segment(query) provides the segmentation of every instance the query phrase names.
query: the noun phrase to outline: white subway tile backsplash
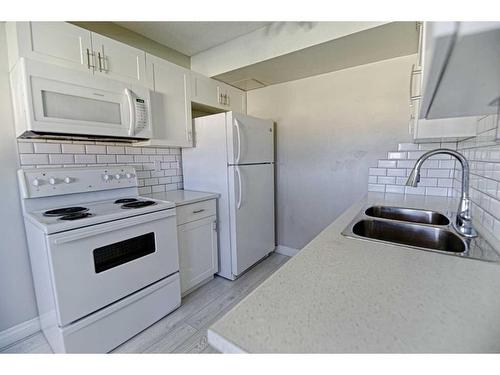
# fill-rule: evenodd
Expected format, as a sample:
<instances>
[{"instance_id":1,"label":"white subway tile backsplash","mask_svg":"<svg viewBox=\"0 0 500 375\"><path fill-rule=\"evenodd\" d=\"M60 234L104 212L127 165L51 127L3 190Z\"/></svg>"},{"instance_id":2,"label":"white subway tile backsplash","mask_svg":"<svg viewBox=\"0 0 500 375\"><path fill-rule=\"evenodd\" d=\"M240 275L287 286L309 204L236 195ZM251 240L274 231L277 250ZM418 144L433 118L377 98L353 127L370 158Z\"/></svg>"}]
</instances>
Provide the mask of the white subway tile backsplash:
<instances>
[{"instance_id":1,"label":"white subway tile backsplash","mask_svg":"<svg viewBox=\"0 0 500 375\"><path fill-rule=\"evenodd\" d=\"M33 143L18 142L18 151L20 154L33 153L34 151L34 147Z\"/></svg>"},{"instance_id":2,"label":"white subway tile backsplash","mask_svg":"<svg viewBox=\"0 0 500 375\"><path fill-rule=\"evenodd\" d=\"M45 168L87 166L105 166L111 164L133 164L136 169L141 194L179 189L183 188L180 148L146 148L127 146L110 142L76 141L42 140L18 139L18 146L19 159L23 168ZM161 162L157 167L162 169L155 169L155 161Z\"/></svg>"},{"instance_id":3,"label":"white subway tile backsplash","mask_svg":"<svg viewBox=\"0 0 500 375\"><path fill-rule=\"evenodd\" d=\"M435 178L421 178L419 182L419 186L432 187L438 186L437 185L437 179Z\"/></svg>"},{"instance_id":4,"label":"white subway tile backsplash","mask_svg":"<svg viewBox=\"0 0 500 375\"><path fill-rule=\"evenodd\" d=\"M133 155L137 154L141 154L141 149L137 147L125 147L125 153L128 154L133 154Z\"/></svg>"},{"instance_id":5,"label":"white subway tile backsplash","mask_svg":"<svg viewBox=\"0 0 500 375\"><path fill-rule=\"evenodd\" d=\"M62 148L62 152L65 153L77 154L81 154L85 153L85 145L81 144L62 144L61 146Z\"/></svg>"},{"instance_id":6,"label":"white subway tile backsplash","mask_svg":"<svg viewBox=\"0 0 500 375\"><path fill-rule=\"evenodd\" d=\"M421 143L417 145L419 146L418 149L421 150L427 150L425 151L432 150L438 148L440 148L440 144L439 142L437 143Z\"/></svg>"},{"instance_id":7,"label":"white subway tile backsplash","mask_svg":"<svg viewBox=\"0 0 500 375\"><path fill-rule=\"evenodd\" d=\"M125 148L122 146L107 146L106 151L107 149L107 154L124 154L125 152Z\"/></svg>"},{"instance_id":8,"label":"white subway tile backsplash","mask_svg":"<svg viewBox=\"0 0 500 375\"><path fill-rule=\"evenodd\" d=\"M149 162L149 156L145 155L134 155L134 162L145 163Z\"/></svg>"},{"instance_id":9,"label":"white subway tile backsplash","mask_svg":"<svg viewBox=\"0 0 500 375\"><path fill-rule=\"evenodd\" d=\"M163 155L163 161L166 162L173 162L177 160L175 155Z\"/></svg>"},{"instance_id":10,"label":"white subway tile backsplash","mask_svg":"<svg viewBox=\"0 0 500 375\"><path fill-rule=\"evenodd\" d=\"M404 194L405 192L405 186L393 185L386 185L386 189L385 192L388 193L395 193Z\"/></svg>"},{"instance_id":11,"label":"white subway tile backsplash","mask_svg":"<svg viewBox=\"0 0 500 375\"><path fill-rule=\"evenodd\" d=\"M76 154L78 155L74 155L75 163L80 164L94 164L97 162L96 155L80 154Z\"/></svg>"},{"instance_id":12,"label":"white subway tile backsplash","mask_svg":"<svg viewBox=\"0 0 500 375\"><path fill-rule=\"evenodd\" d=\"M447 188L433 187L426 187L426 195L443 196L447 196L448 194L448 190Z\"/></svg>"},{"instance_id":13,"label":"white subway tile backsplash","mask_svg":"<svg viewBox=\"0 0 500 375\"><path fill-rule=\"evenodd\" d=\"M398 160L397 163L397 168L413 168L415 164L415 162L410 160Z\"/></svg>"},{"instance_id":14,"label":"white subway tile backsplash","mask_svg":"<svg viewBox=\"0 0 500 375\"><path fill-rule=\"evenodd\" d=\"M49 163L52 164L73 164L75 163L74 156L75 155L69 154L50 154L49 157Z\"/></svg>"},{"instance_id":15,"label":"white subway tile backsplash","mask_svg":"<svg viewBox=\"0 0 500 375\"><path fill-rule=\"evenodd\" d=\"M111 155L105 154L107 155L97 155L97 163L108 163L115 164L116 162L116 155Z\"/></svg>"},{"instance_id":16,"label":"white subway tile backsplash","mask_svg":"<svg viewBox=\"0 0 500 375\"><path fill-rule=\"evenodd\" d=\"M378 177L378 181L377 179L378 184L395 184L395 177L379 176Z\"/></svg>"},{"instance_id":17,"label":"white subway tile backsplash","mask_svg":"<svg viewBox=\"0 0 500 375\"><path fill-rule=\"evenodd\" d=\"M142 148L142 150L141 148L142 154L149 155L156 154L156 149L154 148Z\"/></svg>"},{"instance_id":18,"label":"white subway tile backsplash","mask_svg":"<svg viewBox=\"0 0 500 375\"><path fill-rule=\"evenodd\" d=\"M407 157L407 153L405 152L388 152L388 159L406 159Z\"/></svg>"},{"instance_id":19,"label":"white subway tile backsplash","mask_svg":"<svg viewBox=\"0 0 500 375\"><path fill-rule=\"evenodd\" d=\"M428 169L427 174L428 177L435 177L444 178L448 178L452 176L452 172L450 170L446 169Z\"/></svg>"},{"instance_id":20,"label":"white subway tile backsplash","mask_svg":"<svg viewBox=\"0 0 500 375\"><path fill-rule=\"evenodd\" d=\"M373 192L385 192L385 185L373 184L369 184L368 187L368 191Z\"/></svg>"},{"instance_id":21,"label":"white subway tile backsplash","mask_svg":"<svg viewBox=\"0 0 500 375\"><path fill-rule=\"evenodd\" d=\"M428 150L439 148L446 148L460 151L468 159L470 167L470 192L473 210L473 220L481 224L495 236L499 239L500 227L500 145L495 141L497 121L495 115L482 117L478 122L479 136L458 142L428 143L420 144L402 143L398 145L397 152L388 151L389 160L379 160L376 168L369 168L369 191L384 191L388 193L399 193L456 197L460 194L461 166L449 155L436 155L423 163L421 171L421 180L417 188L403 186L406 182L406 177L410 173L418 157ZM406 153L406 159L402 158L401 153ZM396 167L391 163L387 161L396 161ZM394 177L396 182L392 183L390 177ZM381 169L386 172L381 174Z\"/></svg>"},{"instance_id":22,"label":"white subway tile backsplash","mask_svg":"<svg viewBox=\"0 0 500 375\"><path fill-rule=\"evenodd\" d=\"M386 169L384 168L369 168L369 174L375 176L385 176L386 174Z\"/></svg>"},{"instance_id":23,"label":"white subway tile backsplash","mask_svg":"<svg viewBox=\"0 0 500 375\"><path fill-rule=\"evenodd\" d=\"M438 181L438 187L444 187L449 188L453 187L453 179L449 178L439 178Z\"/></svg>"},{"instance_id":24,"label":"white subway tile backsplash","mask_svg":"<svg viewBox=\"0 0 500 375\"><path fill-rule=\"evenodd\" d=\"M60 144L46 143L35 143L34 146L34 152L37 153L61 153L61 146Z\"/></svg>"},{"instance_id":25,"label":"white subway tile backsplash","mask_svg":"<svg viewBox=\"0 0 500 375\"><path fill-rule=\"evenodd\" d=\"M48 164L49 162L48 155L46 154L20 154L20 164L23 165L31 165L44 164Z\"/></svg>"},{"instance_id":26,"label":"white subway tile backsplash","mask_svg":"<svg viewBox=\"0 0 500 375\"><path fill-rule=\"evenodd\" d=\"M396 168L397 161L395 160L379 160L378 163L378 167L383 168Z\"/></svg>"},{"instance_id":27,"label":"white subway tile backsplash","mask_svg":"<svg viewBox=\"0 0 500 375\"><path fill-rule=\"evenodd\" d=\"M85 145L86 153L91 154L106 154L106 147L101 145Z\"/></svg>"},{"instance_id":28,"label":"white subway tile backsplash","mask_svg":"<svg viewBox=\"0 0 500 375\"><path fill-rule=\"evenodd\" d=\"M453 169L455 165L455 161L453 160L439 160L439 168L444 169L442 168L449 169Z\"/></svg>"},{"instance_id":29,"label":"white subway tile backsplash","mask_svg":"<svg viewBox=\"0 0 500 375\"><path fill-rule=\"evenodd\" d=\"M399 169L395 168L393 169L387 169L387 176L395 176L397 177L402 176L406 176L406 169Z\"/></svg>"},{"instance_id":30,"label":"white subway tile backsplash","mask_svg":"<svg viewBox=\"0 0 500 375\"><path fill-rule=\"evenodd\" d=\"M117 164L118 163L130 163L134 162L134 158L133 155L116 155Z\"/></svg>"},{"instance_id":31,"label":"white subway tile backsplash","mask_svg":"<svg viewBox=\"0 0 500 375\"><path fill-rule=\"evenodd\" d=\"M412 152L408 152L408 159L413 160L415 160L421 157L425 152L426 151L410 151Z\"/></svg>"},{"instance_id":32,"label":"white subway tile backsplash","mask_svg":"<svg viewBox=\"0 0 500 375\"><path fill-rule=\"evenodd\" d=\"M425 195L426 189L425 187L417 187L405 186L405 194L421 195Z\"/></svg>"},{"instance_id":33,"label":"white subway tile backsplash","mask_svg":"<svg viewBox=\"0 0 500 375\"><path fill-rule=\"evenodd\" d=\"M418 150L418 144L410 143L400 143L398 146L398 151L407 151Z\"/></svg>"}]
</instances>

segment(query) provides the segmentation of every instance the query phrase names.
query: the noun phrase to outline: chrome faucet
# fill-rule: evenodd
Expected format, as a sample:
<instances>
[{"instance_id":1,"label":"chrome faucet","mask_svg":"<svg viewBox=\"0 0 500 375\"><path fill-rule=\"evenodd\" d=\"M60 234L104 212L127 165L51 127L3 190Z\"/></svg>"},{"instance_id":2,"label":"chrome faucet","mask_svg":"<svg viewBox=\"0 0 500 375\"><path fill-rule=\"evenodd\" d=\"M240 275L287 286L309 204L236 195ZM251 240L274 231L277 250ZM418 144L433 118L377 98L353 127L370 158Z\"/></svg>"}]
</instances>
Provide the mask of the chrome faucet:
<instances>
[{"instance_id":1,"label":"chrome faucet","mask_svg":"<svg viewBox=\"0 0 500 375\"><path fill-rule=\"evenodd\" d=\"M461 196L455 221L453 222L453 226L460 235L471 238L477 236L477 232L473 229L472 224L471 202L469 195L469 166L468 162L464 156L458 152L454 150L442 148L429 151L422 155L417 161L407 180L406 185L409 186L417 187L418 183L420 180L420 170L423 163L426 160L430 157L437 154L447 154L455 157L460 163L462 167L462 187Z\"/></svg>"}]
</instances>

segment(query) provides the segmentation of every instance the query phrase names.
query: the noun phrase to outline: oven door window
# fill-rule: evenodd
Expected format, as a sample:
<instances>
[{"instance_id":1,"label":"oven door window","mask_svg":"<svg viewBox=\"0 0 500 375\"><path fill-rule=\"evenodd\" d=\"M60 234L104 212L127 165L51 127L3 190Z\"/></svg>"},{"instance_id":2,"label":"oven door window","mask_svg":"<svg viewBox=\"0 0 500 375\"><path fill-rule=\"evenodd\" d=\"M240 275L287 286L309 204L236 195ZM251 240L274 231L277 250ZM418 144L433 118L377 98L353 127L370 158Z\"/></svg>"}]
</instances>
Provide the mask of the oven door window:
<instances>
[{"instance_id":1,"label":"oven door window","mask_svg":"<svg viewBox=\"0 0 500 375\"><path fill-rule=\"evenodd\" d=\"M94 263L96 273L102 272L139 258L155 252L156 250L156 244L154 232L152 232L98 248L93 251Z\"/></svg>"}]
</instances>

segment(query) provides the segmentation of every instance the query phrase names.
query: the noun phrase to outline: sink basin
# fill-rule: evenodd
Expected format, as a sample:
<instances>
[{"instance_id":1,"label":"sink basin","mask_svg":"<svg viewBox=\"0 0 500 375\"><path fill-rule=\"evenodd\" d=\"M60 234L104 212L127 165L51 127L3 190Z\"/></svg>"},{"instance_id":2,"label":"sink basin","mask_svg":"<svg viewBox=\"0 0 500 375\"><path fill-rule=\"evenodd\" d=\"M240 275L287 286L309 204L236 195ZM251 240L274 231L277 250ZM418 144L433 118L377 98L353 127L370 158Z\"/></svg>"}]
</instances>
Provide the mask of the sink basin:
<instances>
[{"instance_id":1,"label":"sink basin","mask_svg":"<svg viewBox=\"0 0 500 375\"><path fill-rule=\"evenodd\" d=\"M437 212L425 210L385 206L373 206L366 209L365 213L367 216L409 222L437 225L449 225L449 219L445 216Z\"/></svg>"},{"instance_id":2,"label":"sink basin","mask_svg":"<svg viewBox=\"0 0 500 375\"><path fill-rule=\"evenodd\" d=\"M396 222L368 219L358 221L353 227L352 231L355 235L371 239L399 244L421 248L456 253L461 253L467 250L466 244L459 237L449 230L437 227L426 226L404 222Z\"/></svg>"}]
</instances>

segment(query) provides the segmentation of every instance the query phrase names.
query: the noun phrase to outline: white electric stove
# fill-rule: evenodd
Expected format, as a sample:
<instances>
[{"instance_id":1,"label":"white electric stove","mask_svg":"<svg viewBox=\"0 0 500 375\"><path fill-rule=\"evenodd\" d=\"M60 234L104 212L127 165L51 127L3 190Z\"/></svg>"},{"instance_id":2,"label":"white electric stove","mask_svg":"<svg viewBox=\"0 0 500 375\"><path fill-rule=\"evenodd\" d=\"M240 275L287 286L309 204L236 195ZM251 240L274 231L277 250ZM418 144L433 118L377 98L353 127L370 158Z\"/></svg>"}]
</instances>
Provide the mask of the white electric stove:
<instances>
[{"instance_id":1,"label":"white electric stove","mask_svg":"<svg viewBox=\"0 0 500 375\"><path fill-rule=\"evenodd\" d=\"M175 208L174 203L140 197L138 193L138 183L135 170L130 166L108 166L110 167L30 169L19 170L18 174L29 249L40 320L43 332L55 352L70 353L95 353L108 352L180 306L179 268Z\"/></svg>"}]
</instances>

